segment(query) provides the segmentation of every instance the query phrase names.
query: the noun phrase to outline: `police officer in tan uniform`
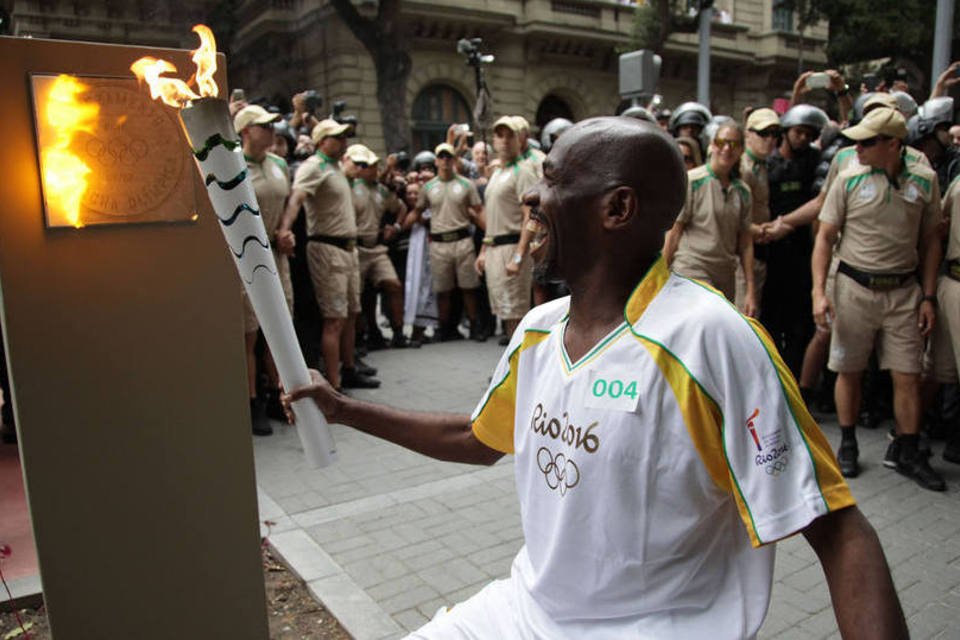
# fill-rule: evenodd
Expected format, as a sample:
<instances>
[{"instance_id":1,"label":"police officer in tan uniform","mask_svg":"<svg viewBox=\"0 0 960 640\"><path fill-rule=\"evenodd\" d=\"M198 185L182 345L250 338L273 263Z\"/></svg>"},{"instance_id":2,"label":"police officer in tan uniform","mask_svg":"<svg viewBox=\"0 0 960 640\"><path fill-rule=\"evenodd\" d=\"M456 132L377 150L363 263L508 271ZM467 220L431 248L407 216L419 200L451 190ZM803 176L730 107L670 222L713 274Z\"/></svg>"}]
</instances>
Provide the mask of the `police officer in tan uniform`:
<instances>
[{"instance_id":1,"label":"police officer in tan uniform","mask_svg":"<svg viewBox=\"0 0 960 640\"><path fill-rule=\"evenodd\" d=\"M392 225L384 228L382 224L385 213L392 212L397 220L402 218L401 211L403 207L396 195L377 181L379 157L363 144L353 144L346 150L344 164L348 174L352 173L351 186L358 231L358 258L360 274L361 295L368 284L384 292L387 299L388 312L393 333L390 343L391 348L404 348L409 345L403 333L403 286L389 257L386 242L397 233L397 228ZM368 304L370 308L364 309L368 324L376 322L376 294L371 297L362 297L361 306Z\"/></svg>"},{"instance_id":2,"label":"police officer in tan uniform","mask_svg":"<svg viewBox=\"0 0 960 640\"><path fill-rule=\"evenodd\" d=\"M538 178L532 167L521 158L520 127L514 117L504 115L494 123L494 147L501 164L490 177L485 193L486 232L476 266L479 273L486 273L491 311L504 322L504 334L501 343L506 345L519 322L530 308L532 280L532 262L529 256L529 245L532 232L529 224L529 209L522 205L522 195L537 182Z\"/></svg>"},{"instance_id":3,"label":"police officer in tan uniform","mask_svg":"<svg viewBox=\"0 0 960 640\"><path fill-rule=\"evenodd\" d=\"M379 381L361 374L355 368L354 347L356 318L360 310L360 279L357 246L357 227L350 186L340 167L340 159L345 150L349 126L327 118L316 125L310 135L318 151L299 166L294 179L291 196L278 232L278 243L282 232L284 239L281 248L293 249L292 234L287 236L302 205L306 212L306 224L309 243L307 249L308 265L319 309L324 321L321 346L327 378L334 387L377 388Z\"/></svg>"},{"instance_id":4,"label":"police officer in tan uniform","mask_svg":"<svg viewBox=\"0 0 960 640\"><path fill-rule=\"evenodd\" d=\"M934 383L957 384L960 367L960 177L956 177L952 182L943 199L942 209L949 222L945 260L945 273L939 277L937 289L938 320L935 325L931 353L932 358L930 375ZM954 432L948 436L948 441L943 453L943 459L960 465L960 425L954 425Z\"/></svg>"},{"instance_id":5,"label":"police officer in tan uniform","mask_svg":"<svg viewBox=\"0 0 960 640\"><path fill-rule=\"evenodd\" d=\"M757 243L757 239L762 235L762 225L770 221L769 186L766 159L776 146L780 128L780 119L776 112L768 108L760 108L752 111L745 122L745 148L740 160L740 177L749 188L752 196L751 231L754 241L754 280L755 302L757 307L761 306L761 293L765 282L766 270L766 246ZM742 268L738 264L736 284L736 304L741 310L745 310L746 296L746 281Z\"/></svg>"},{"instance_id":6,"label":"police officer in tan uniform","mask_svg":"<svg viewBox=\"0 0 960 640\"><path fill-rule=\"evenodd\" d=\"M267 151L273 143L273 128L280 115L268 112L259 106L251 105L241 109L234 118L234 126L240 137L249 177L254 189L265 229L271 242L281 284L288 307L292 315L293 305L293 295L288 256L277 251L276 234L290 189L289 170L286 163L282 158ZM268 350L265 364L270 384L266 399L257 397L257 361L255 350L259 327L258 321L245 290L243 290L245 343L247 363L248 386L253 423L252 430L255 435L269 435L274 431L266 419L265 410L270 406L270 417L283 420L283 414L279 404L279 377Z\"/></svg>"},{"instance_id":7,"label":"police officer in tan uniform","mask_svg":"<svg viewBox=\"0 0 960 640\"><path fill-rule=\"evenodd\" d=\"M521 157L524 162L528 162L534 170L538 177L542 177L542 164L547 155L542 151L529 143L530 123L522 116L513 116L518 128L518 134L520 139Z\"/></svg>"},{"instance_id":8,"label":"police officer in tan uniform","mask_svg":"<svg viewBox=\"0 0 960 640\"><path fill-rule=\"evenodd\" d=\"M812 260L814 321L819 325L833 324L828 367L838 373L835 398L842 439L837 453L842 473L849 478L860 473L855 426L860 407L861 378L875 344L878 348L880 367L891 371L898 435L888 450L885 464L914 479L923 488L942 491L946 485L918 449L921 410L920 379L923 339L933 330L936 314L936 275L942 252L938 227L941 219L939 186L935 172L920 165L909 166L904 160L903 141L908 133L903 115L889 107L871 111L860 124L841 132L855 142L859 165L840 173L829 192L819 217L820 224ZM837 252L839 263L832 299L828 297L825 286L833 249L839 237Z\"/></svg>"},{"instance_id":9,"label":"police officer in tan uniform","mask_svg":"<svg viewBox=\"0 0 960 640\"><path fill-rule=\"evenodd\" d=\"M702 280L717 288L732 302L735 294L735 276L738 259L745 275L745 290L744 313L752 316L756 313L753 260L753 240L751 232L752 200L749 188L740 180L730 174L737 165L743 148L742 131L737 123L727 122L718 128L710 145L710 156L707 164L688 171L687 194L684 207L665 239L664 255L672 270L680 275Z\"/></svg>"},{"instance_id":10,"label":"police officer in tan uniform","mask_svg":"<svg viewBox=\"0 0 960 640\"><path fill-rule=\"evenodd\" d=\"M424 184L419 193L414 213L418 219L425 210L431 210L429 250L433 289L437 296L438 312L441 331L447 335L458 330L451 323L451 292L459 287L462 293L464 310L470 322L470 338L482 342L486 337L479 327L477 321L479 279L475 266L477 256L474 248L471 225L483 226L483 209L479 193L473 183L458 175L455 170L456 156L453 146L444 142L435 148L438 175Z\"/></svg>"}]
</instances>

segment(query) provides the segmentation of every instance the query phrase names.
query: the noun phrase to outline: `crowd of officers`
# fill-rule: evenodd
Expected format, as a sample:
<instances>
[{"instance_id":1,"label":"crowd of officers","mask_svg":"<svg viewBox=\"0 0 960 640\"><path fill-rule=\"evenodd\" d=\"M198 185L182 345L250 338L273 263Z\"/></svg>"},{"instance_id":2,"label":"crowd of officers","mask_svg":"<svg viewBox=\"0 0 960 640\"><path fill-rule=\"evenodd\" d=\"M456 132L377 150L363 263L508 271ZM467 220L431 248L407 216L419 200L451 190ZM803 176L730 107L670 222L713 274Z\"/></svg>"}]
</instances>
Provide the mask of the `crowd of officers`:
<instances>
[{"instance_id":1,"label":"crowd of officers","mask_svg":"<svg viewBox=\"0 0 960 640\"><path fill-rule=\"evenodd\" d=\"M836 411L842 437L836 452L842 473L850 478L860 473L856 425L877 426L877 401L892 395L893 430L883 465L900 471L926 489L943 491L946 483L930 464L928 434L947 438L943 459L960 465L960 428L955 411L957 369L960 362L960 204L960 152L953 138L955 105L946 90L958 82L956 62L939 79L929 100L919 106L907 91L863 91L854 102L844 79L836 71L827 71L840 122L832 121L821 108L803 102L807 73L798 78L791 107L782 114L767 108L749 109L742 124L730 118L713 116L702 106L691 102L675 110L667 124L689 164L687 202L665 241L664 254L674 272L708 283L767 331L799 383L799 392L810 406L824 390L819 406ZM861 415L865 388L870 410ZM702 151L706 162L696 166Z\"/></svg>"},{"instance_id":2,"label":"crowd of officers","mask_svg":"<svg viewBox=\"0 0 960 640\"><path fill-rule=\"evenodd\" d=\"M674 137L689 171L685 205L665 240L663 254L674 273L702 281L735 304L780 350L807 404L837 414L842 436L836 453L844 476L860 474L856 426L876 427L886 407L896 421L883 465L900 471L928 490L944 490L945 482L931 465L927 435L947 438L943 459L960 465L960 426L956 413L957 368L960 363L960 223L950 224L960 216L960 133L949 88L960 81L958 61L939 78L929 99L919 106L904 86L860 92L856 100L840 73L826 71L835 119L806 99L815 95L808 71L797 79L789 108L781 113L766 107L746 110L741 120L712 114L705 106L688 101L673 111L652 112L635 105L621 115L656 122ZM562 284L536 280L529 254L538 230L521 198L542 176L543 151L572 123L558 118L542 128L540 142L530 137L530 125L520 116L501 116L493 126L492 148L483 141L468 147L466 125L451 125L445 142L408 160L402 152L381 160L371 149L350 139L352 124L310 115L301 94L293 98L294 113L286 119L257 105L234 104L235 120L291 308L295 301L288 256L302 256L322 322L321 355L326 376L336 388L377 387L376 372L357 357L358 334L367 348L419 346L428 339L424 327L435 326L434 340L463 339L458 327L465 316L471 339L485 341L500 318L505 344L528 308L562 292ZM270 433L262 412L279 418L276 372L265 352L266 394L257 392L257 322L248 304L246 330L254 433ZM393 333L389 343L380 335L375 309L377 292ZM416 256L411 241L419 227L428 241ZM425 273L429 287L410 287ZM403 334L404 323L414 326L410 339Z\"/></svg>"},{"instance_id":3,"label":"crowd of officers","mask_svg":"<svg viewBox=\"0 0 960 640\"><path fill-rule=\"evenodd\" d=\"M309 289L308 307L316 309L320 316L306 321L321 326L319 340L322 370L335 388L378 388L377 372L358 356L358 349L419 347L426 342L465 339L459 328L464 317L472 340L485 341L500 318L504 345L532 304L533 272L530 248L533 233L521 196L539 180L545 155L529 138L530 125L522 116L502 116L492 126L492 146L481 141L468 147L469 128L461 123L451 126L446 141L409 159L393 153L383 163L374 151L352 139L353 124L330 118L318 119L305 109L302 94L297 94L290 119L256 104L232 103L235 124L277 263L287 302L300 328L305 325L295 291ZM249 391L254 435L273 433L268 418L283 419L277 392L279 380L268 351L259 340L259 325L248 300L244 302ZM380 308L389 321L393 335L387 342L378 328L377 295L381 296ZM417 245L418 255L410 255L417 228L428 241ZM305 265L306 282L297 282L297 266ZM409 286L416 275L427 282L425 287ZM404 324L414 325L411 337L404 335Z\"/></svg>"}]
</instances>

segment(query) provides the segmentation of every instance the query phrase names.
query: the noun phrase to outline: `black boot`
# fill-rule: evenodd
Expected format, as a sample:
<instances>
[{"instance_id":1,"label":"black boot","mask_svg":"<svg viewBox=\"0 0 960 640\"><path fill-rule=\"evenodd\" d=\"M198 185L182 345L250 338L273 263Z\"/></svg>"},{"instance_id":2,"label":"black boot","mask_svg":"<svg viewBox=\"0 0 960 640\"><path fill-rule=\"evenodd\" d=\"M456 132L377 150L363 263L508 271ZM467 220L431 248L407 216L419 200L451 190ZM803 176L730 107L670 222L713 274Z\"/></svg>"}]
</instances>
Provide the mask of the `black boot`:
<instances>
[{"instance_id":1,"label":"black boot","mask_svg":"<svg viewBox=\"0 0 960 640\"><path fill-rule=\"evenodd\" d=\"M265 407L266 415L269 419L284 422L287 420L283 410L279 397L279 390L270 388L265 393Z\"/></svg>"},{"instance_id":2,"label":"black boot","mask_svg":"<svg viewBox=\"0 0 960 640\"><path fill-rule=\"evenodd\" d=\"M381 383L375 378L362 374L355 368L351 368L341 367L341 386L344 388L359 388L372 389L379 388Z\"/></svg>"},{"instance_id":3,"label":"black boot","mask_svg":"<svg viewBox=\"0 0 960 640\"><path fill-rule=\"evenodd\" d=\"M252 434L259 436L267 436L273 434L273 429L268 420L266 414L265 402L259 398L250 398L250 408L252 424Z\"/></svg>"}]
</instances>

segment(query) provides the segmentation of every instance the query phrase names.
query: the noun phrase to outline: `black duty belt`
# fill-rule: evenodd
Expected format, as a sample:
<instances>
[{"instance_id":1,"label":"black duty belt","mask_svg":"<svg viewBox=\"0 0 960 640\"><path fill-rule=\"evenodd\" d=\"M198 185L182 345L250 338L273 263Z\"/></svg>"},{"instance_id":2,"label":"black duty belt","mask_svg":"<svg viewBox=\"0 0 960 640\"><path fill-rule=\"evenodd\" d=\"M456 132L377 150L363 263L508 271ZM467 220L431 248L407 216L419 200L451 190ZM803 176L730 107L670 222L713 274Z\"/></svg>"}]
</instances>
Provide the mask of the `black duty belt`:
<instances>
[{"instance_id":1,"label":"black duty belt","mask_svg":"<svg viewBox=\"0 0 960 640\"><path fill-rule=\"evenodd\" d=\"M960 281L960 260L951 260L947 262L947 269L946 274L951 278L955 280Z\"/></svg>"},{"instance_id":2,"label":"black duty belt","mask_svg":"<svg viewBox=\"0 0 960 640\"><path fill-rule=\"evenodd\" d=\"M907 284L916 277L914 272L904 273L875 273L862 271L853 267L841 260L838 269L839 273L846 275L863 286L872 290L878 290L882 291L895 289Z\"/></svg>"},{"instance_id":3,"label":"black duty belt","mask_svg":"<svg viewBox=\"0 0 960 640\"><path fill-rule=\"evenodd\" d=\"M483 239L483 244L495 246L514 244L519 243L520 237L520 233L514 233L512 234L505 234L493 236L488 236Z\"/></svg>"},{"instance_id":4,"label":"black duty belt","mask_svg":"<svg viewBox=\"0 0 960 640\"><path fill-rule=\"evenodd\" d=\"M317 234L308 236L308 241L319 242L332 245L346 251L353 251L357 245L357 238L351 237L328 236L328 235Z\"/></svg>"},{"instance_id":5,"label":"black duty belt","mask_svg":"<svg viewBox=\"0 0 960 640\"><path fill-rule=\"evenodd\" d=\"M468 237L471 235L470 229L467 227L441 233L430 233L429 237L431 241L444 243L455 242Z\"/></svg>"},{"instance_id":6,"label":"black duty belt","mask_svg":"<svg viewBox=\"0 0 960 640\"><path fill-rule=\"evenodd\" d=\"M379 237L367 238L361 237L357 239L357 243L361 248L371 249L375 248L381 244L379 241Z\"/></svg>"}]
</instances>

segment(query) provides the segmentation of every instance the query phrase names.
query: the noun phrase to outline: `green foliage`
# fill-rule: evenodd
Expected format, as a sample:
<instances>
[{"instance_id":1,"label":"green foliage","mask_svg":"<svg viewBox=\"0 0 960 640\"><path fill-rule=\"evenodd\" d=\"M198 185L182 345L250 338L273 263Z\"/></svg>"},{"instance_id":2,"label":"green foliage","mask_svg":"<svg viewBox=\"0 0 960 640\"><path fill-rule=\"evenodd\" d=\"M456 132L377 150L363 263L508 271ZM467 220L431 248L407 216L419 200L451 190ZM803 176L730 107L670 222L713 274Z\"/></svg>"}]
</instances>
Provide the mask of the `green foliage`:
<instances>
[{"instance_id":1,"label":"green foliage","mask_svg":"<svg viewBox=\"0 0 960 640\"><path fill-rule=\"evenodd\" d=\"M829 20L830 32L827 54L832 63L839 64L884 57L907 58L924 67L931 57L935 26L936 4L933 0L783 0L781 5L798 11L798 26L804 22L809 25L821 18ZM954 11L954 44L960 31L960 11Z\"/></svg>"},{"instance_id":2,"label":"green foliage","mask_svg":"<svg viewBox=\"0 0 960 640\"><path fill-rule=\"evenodd\" d=\"M687 0L648 0L645 5L636 7L632 34L630 41L623 51L630 51L638 49L649 49L661 54L668 37L673 32L684 32L689 33L696 32L698 28L698 17L686 15Z\"/></svg>"}]
</instances>

